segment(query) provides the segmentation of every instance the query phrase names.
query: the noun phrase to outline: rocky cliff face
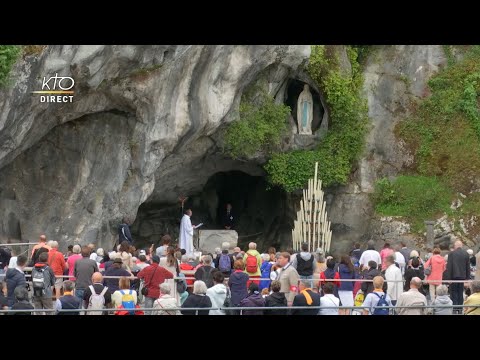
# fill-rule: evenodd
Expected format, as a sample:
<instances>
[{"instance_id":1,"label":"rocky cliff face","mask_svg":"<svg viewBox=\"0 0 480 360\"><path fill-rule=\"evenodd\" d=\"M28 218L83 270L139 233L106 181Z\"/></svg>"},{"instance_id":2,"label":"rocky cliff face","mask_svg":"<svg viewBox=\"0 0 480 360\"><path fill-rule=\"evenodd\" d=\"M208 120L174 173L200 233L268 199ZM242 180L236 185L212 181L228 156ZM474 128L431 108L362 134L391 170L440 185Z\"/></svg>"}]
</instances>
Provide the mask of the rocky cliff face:
<instances>
[{"instance_id":1,"label":"rocky cliff face","mask_svg":"<svg viewBox=\"0 0 480 360\"><path fill-rule=\"evenodd\" d=\"M328 198L330 208L328 213L332 220L336 248L348 249L354 241L365 241L373 238L381 244L386 240L397 240L403 235L407 241L415 239L408 235L407 224L391 218L375 218L370 196L374 189L375 182L382 177L395 177L403 167L409 165L413 159L404 148L404 144L395 137L394 130L398 122L408 116L414 104L427 96L427 80L442 67L447 61L441 45L416 46L397 45L376 47L368 58L364 72L364 95L368 101L369 115L371 121L370 130L367 136L365 151L352 176L352 180L347 186L332 189Z\"/></svg>"},{"instance_id":2,"label":"rocky cliff face","mask_svg":"<svg viewBox=\"0 0 480 360\"><path fill-rule=\"evenodd\" d=\"M134 219L141 204L166 204L165 213L171 218L178 208L178 196L204 192L196 200L213 218L219 198L210 187L204 188L213 174L240 171L254 177L265 176L257 161L244 162L227 159L218 152L218 130L235 118L243 91L261 76L269 91L280 101L285 100L288 79L309 80L297 71L310 55L310 46L48 46L42 53L19 59L12 74L13 86L0 90L0 236L2 240L35 240L40 233L61 241L62 246L76 242L93 242L109 248L116 238L116 226L124 215ZM394 126L409 113L412 104L426 96L426 81L447 61L441 46L382 46L375 49L366 63L364 92L368 102L371 125L365 152L354 171L349 185L327 190L328 212L333 224L333 250L349 249L353 241L374 238L380 241L408 233L408 225L392 219L375 219L369 196L376 180L384 176L395 176L411 159L393 133ZM248 210L252 229L273 229L265 239L277 245L286 244L295 197L283 197L278 206L274 205L270 196L258 193L259 179L247 199L251 202L256 200L266 202L265 208ZM42 78L56 74L75 78L74 102L63 104L42 103L31 91L40 90ZM173 222L164 221L164 212L152 212L147 206L144 217L133 227L148 240L165 231L172 231ZM343 69L350 69L347 56L342 56ZM281 214L272 214L274 206L281 208ZM268 220L266 224L258 223L260 218Z\"/></svg>"},{"instance_id":3,"label":"rocky cliff face","mask_svg":"<svg viewBox=\"0 0 480 360\"><path fill-rule=\"evenodd\" d=\"M0 91L0 233L3 238L33 240L42 232L64 245L75 242L93 242L110 247L116 235L116 226L123 216L135 218L138 208L154 191L162 201L177 201L171 190L179 177L169 174L169 169L180 171L178 165L185 161L191 149L202 152L212 146L210 138L220 126L234 119L243 90L267 68L274 70L269 82L273 94L309 56L310 46L48 46L42 53L19 60L12 74L13 86ZM71 76L75 79L74 102L63 104L42 103L31 91L41 90L42 78L56 75Z\"/></svg>"}]
</instances>

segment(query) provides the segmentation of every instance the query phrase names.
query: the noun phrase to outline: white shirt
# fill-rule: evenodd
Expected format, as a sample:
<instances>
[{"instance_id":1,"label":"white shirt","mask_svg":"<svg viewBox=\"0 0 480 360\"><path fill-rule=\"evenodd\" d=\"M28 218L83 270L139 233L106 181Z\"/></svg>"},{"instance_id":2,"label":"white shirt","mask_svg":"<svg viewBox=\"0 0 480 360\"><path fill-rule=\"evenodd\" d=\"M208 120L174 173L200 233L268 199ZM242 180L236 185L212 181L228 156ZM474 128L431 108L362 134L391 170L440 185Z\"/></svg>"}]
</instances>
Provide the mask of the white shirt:
<instances>
[{"instance_id":1,"label":"white shirt","mask_svg":"<svg viewBox=\"0 0 480 360\"><path fill-rule=\"evenodd\" d=\"M404 257L400 252L396 251L395 254L395 260L399 265L401 272L402 275L404 275L405 268L406 262L405 264L405 259Z\"/></svg>"},{"instance_id":2,"label":"white shirt","mask_svg":"<svg viewBox=\"0 0 480 360\"><path fill-rule=\"evenodd\" d=\"M372 292L367 295L362 306L364 308L368 310L369 315L372 315L380 299L374 292ZM388 294L388 292L385 298L385 299L388 305L388 306L392 306L391 300ZM385 292L376 292L378 295L383 296Z\"/></svg>"},{"instance_id":3,"label":"white shirt","mask_svg":"<svg viewBox=\"0 0 480 360\"><path fill-rule=\"evenodd\" d=\"M326 294L320 298L320 307L319 315L338 315L338 308L339 304L340 300L335 296L332 294ZM337 309L332 308L328 309L322 309L322 307L333 307L333 306L337 307Z\"/></svg>"},{"instance_id":4,"label":"white shirt","mask_svg":"<svg viewBox=\"0 0 480 360\"><path fill-rule=\"evenodd\" d=\"M374 261L379 265L381 264L381 258L379 252L375 250L367 250L362 253L362 254L359 260L359 264L364 266L364 267L368 266L368 262L373 260Z\"/></svg>"},{"instance_id":5,"label":"white shirt","mask_svg":"<svg viewBox=\"0 0 480 360\"><path fill-rule=\"evenodd\" d=\"M8 268L16 268L17 264L17 256L13 256L12 258L11 256L9 263Z\"/></svg>"},{"instance_id":6,"label":"white shirt","mask_svg":"<svg viewBox=\"0 0 480 360\"><path fill-rule=\"evenodd\" d=\"M399 296L403 293L403 286L401 270L397 266L393 264L386 269L385 276L388 285L387 292L388 296L393 300L398 300ZM403 257L404 256L400 254Z\"/></svg>"}]
</instances>

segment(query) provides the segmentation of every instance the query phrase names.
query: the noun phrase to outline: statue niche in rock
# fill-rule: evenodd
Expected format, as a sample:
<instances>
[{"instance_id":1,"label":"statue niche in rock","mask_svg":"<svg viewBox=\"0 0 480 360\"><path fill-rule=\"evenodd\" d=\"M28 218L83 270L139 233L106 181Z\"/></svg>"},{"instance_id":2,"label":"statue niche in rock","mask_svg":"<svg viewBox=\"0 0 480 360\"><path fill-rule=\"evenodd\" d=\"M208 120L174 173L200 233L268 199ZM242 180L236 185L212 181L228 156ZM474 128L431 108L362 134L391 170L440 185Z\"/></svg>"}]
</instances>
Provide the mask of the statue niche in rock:
<instances>
[{"instance_id":1,"label":"statue niche in rock","mask_svg":"<svg viewBox=\"0 0 480 360\"><path fill-rule=\"evenodd\" d=\"M305 83L304 89L300 94L298 99L297 108L298 134L307 135L312 135L311 125L313 118L313 100L311 92L309 90L309 85Z\"/></svg>"}]
</instances>

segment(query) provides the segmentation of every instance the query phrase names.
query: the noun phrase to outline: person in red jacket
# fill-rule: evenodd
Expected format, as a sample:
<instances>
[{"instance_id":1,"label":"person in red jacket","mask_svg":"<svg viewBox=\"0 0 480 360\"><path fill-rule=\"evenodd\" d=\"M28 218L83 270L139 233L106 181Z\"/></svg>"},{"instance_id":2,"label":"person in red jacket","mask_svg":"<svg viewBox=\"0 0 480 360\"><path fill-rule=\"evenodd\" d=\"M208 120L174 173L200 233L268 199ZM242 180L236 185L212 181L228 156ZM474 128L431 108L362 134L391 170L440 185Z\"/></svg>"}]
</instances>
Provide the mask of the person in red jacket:
<instances>
[{"instance_id":1,"label":"person in red jacket","mask_svg":"<svg viewBox=\"0 0 480 360\"><path fill-rule=\"evenodd\" d=\"M144 308L153 308L153 304L155 300L159 298L160 294L160 290L159 286L167 279L173 279L173 274L160 265L159 267L160 257L155 254L152 258L152 264L142 270L138 273L137 277L144 280L144 288L146 288L148 292L147 294L144 294L145 298ZM148 314L151 314L151 311L148 311Z\"/></svg>"},{"instance_id":2,"label":"person in red jacket","mask_svg":"<svg viewBox=\"0 0 480 360\"><path fill-rule=\"evenodd\" d=\"M327 260L327 269L321 273L320 274L320 286L323 292L323 287L325 283L325 281L330 280L340 280L340 276L338 272L334 270L335 266L335 259L331 258ZM340 286L340 281L332 281L332 282L334 286L334 290L333 294L337 297L339 297L338 293L338 289Z\"/></svg>"},{"instance_id":3,"label":"person in red jacket","mask_svg":"<svg viewBox=\"0 0 480 360\"><path fill-rule=\"evenodd\" d=\"M57 300L61 297L61 292L63 285L63 275L66 268L66 265L64 257L62 253L57 250L59 245L57 241L51 241L51 249L48 253L48 263L51 268L56 276L55 283L55 296Z\"/></svg>"}]
</instances>

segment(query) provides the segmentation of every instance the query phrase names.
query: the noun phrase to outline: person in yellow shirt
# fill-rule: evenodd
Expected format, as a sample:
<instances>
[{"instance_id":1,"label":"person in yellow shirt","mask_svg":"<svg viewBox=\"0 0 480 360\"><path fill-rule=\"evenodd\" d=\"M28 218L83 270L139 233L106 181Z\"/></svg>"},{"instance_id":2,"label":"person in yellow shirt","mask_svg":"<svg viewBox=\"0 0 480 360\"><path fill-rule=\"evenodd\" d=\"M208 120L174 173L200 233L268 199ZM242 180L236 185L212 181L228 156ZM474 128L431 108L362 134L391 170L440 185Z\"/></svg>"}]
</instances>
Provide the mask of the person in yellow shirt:
<instances>
[{"instance_id":1,"label":"person in yellow shirt","mask_svg":"<svg viewBox=\"0 0 480 360\"><path fill-rule=\"evenodd\" d=\"M468 297L464 303L464 305L470 305L470 307L465 307L464 310L464 314L467 315L480 315L480 282L479 280L475 280L470 284L471 292L472 294Z\"/></svg>"}]
</instances>

